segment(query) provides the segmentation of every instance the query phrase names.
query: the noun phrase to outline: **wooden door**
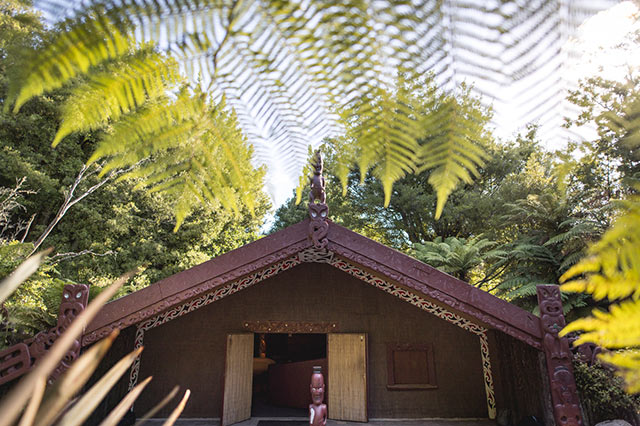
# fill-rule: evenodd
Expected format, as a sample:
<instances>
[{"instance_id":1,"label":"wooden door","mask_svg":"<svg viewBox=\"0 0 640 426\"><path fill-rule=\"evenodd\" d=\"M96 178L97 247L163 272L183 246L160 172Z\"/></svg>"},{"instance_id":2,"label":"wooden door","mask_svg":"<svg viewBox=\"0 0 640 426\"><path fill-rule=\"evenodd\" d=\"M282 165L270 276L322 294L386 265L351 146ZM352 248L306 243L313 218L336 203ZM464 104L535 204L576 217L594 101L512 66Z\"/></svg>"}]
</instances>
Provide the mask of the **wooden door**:
<instances>
[{"instance_id":1,"label":"wooden door","mask_svg":"<svg viewBox=\"0 0 640 426\"><path fill-rule=\"evenodd\" d=\"M222 426L230 425L251 418L252 385L253 353L253 347L254 341L253 334L229 334L227 338L225 367L222 415Z\"/></svg>"},{"instance_id":2,"label":"wooden door","mask_svg":"<svg viewBox=\"0 0 640 426\"><path fill-rule=\"evenodd\" d=\"M328 412L329 418L337 420L367 422L367 349L367 339L365 333L341 334L328 334L327 348L329 385L328 394Z\"/></svg>"}]
</instances>

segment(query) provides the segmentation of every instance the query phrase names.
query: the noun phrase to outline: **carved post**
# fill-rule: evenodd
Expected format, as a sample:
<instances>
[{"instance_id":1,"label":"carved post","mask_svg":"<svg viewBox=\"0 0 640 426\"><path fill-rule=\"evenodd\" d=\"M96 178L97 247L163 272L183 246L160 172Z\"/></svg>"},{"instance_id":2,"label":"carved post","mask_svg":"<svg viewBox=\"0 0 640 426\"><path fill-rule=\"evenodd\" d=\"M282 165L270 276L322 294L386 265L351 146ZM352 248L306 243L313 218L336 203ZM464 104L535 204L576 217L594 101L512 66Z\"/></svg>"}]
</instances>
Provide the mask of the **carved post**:
<instances>
[{"instance_id":1,"label":"carved post","mask_svg":"<svg viewBox=\"0 0 640 426\"><path fill-rule=\"evenodd\" d=\"M41 331L33 337L0 352L0 385L16 378L27 372L42 358L46 355L53 344L87 305L89 293L89 287L80 283L72 285L65 285L63 292L56 326L46 331ZM81 346L80 340L76 339L73 345L50 376L49 380L50 384L59 377L79 355Z\"/></svg>"},{"instance_id":2,"label":"carved post","mask_svg":"<svg viewBox=\"0 0 640 426\"><path fill-rule=\"evenodd\" d=\"M310 426L326 426L327 418L327 408L326 404L323 404L325 388L324 379L321 370L321 366L314 366L312 375L310 388L311 392L312 404L309 405L310 415Z\"/></svg>"},{"instance_id":3,"label":"carved post","mask_svg":"<svg viewBox=\"0 0 640 426\"><path fill-rule=\"evenodd\" d=\"M540 310L540 322L543 341L543 347L546 359L547 371L551 389L551 398L556 426L579 426L583 425L580 403L576 388L572 365L572 355L567 338L558 336L559 331L566 325L563 313L560 291L558 285L537 285L537 294Z\"/></svg>"},{"instance_id":4,"label":"carved post","mask_svg":"<svg viewBox=\"0 0 640 426\"><path fill-rule=\"evenodd\" d=\"M313 243L315 249L325 249L328 243L327 235L329 226L328 221L328 207L326 203L325 180L322 175L323 169L323 161L319 150L316 150L314 158L314 173L310 180L309 204L308 208L311 221L309 225L309 236Z\"/></svg>"}]
</instances>

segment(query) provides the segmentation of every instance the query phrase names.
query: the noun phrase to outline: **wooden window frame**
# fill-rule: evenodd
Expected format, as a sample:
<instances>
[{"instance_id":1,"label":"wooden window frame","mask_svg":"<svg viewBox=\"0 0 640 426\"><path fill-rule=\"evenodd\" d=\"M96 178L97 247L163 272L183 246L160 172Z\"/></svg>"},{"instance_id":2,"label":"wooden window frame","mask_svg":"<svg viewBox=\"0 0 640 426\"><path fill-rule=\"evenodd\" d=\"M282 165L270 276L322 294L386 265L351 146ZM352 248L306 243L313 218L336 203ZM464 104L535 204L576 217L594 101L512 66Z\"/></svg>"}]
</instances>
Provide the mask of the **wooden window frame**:
<instances>
[{"instance_id":1,"label":"wooden window frame","mask_svg":"<svg viewBox=\"0 0 640 426\"><path fill-rule=\"evenodd\" d=\"M436 389L438 388L436 380L434 359L433 354L433 345L429 343L412 344L408 343L401 344L393 343L387 343L387 390L419 390ZM406 384L396 383L394 368L394 353L397 351L415 351L424 352L427 358L427 367L429 383Z\"/></svg>"}]
</instances>

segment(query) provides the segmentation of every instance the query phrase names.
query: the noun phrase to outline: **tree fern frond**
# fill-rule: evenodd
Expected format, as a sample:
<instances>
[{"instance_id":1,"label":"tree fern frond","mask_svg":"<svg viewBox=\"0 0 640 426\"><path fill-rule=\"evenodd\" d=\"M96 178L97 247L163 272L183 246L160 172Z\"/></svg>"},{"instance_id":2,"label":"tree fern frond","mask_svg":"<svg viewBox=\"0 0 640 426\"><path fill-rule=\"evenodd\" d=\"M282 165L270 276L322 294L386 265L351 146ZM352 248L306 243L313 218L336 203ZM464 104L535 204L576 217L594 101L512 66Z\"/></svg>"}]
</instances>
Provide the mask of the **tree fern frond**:
<instances>
[{"instance_id":1,"label":"tree fern frond","mask_svg":"<svg viewBox=\"0 0 640 426\"><path fill-rule=\"evenodd\" d=\"M564 227L568 225L573 225L568 231L558 234L547 241L544 245L560 244L575 239L581 239L585 237L593 238L593 237L598 235L600 231L600 226L593 222L584 220L577 223L575 217L559 224L560 227Z\"/></svg>"},{"instance_id":2,"label":"tree fern frond","mask_svg":"<svg viewBox=\"0 0 640 426\"><path fill-rule=\"evenodd\" d=\"M578 343L591 342L601 345L608 348L617 348L634 347L638 345L638 341L637 336L640 335L640 305L639 301L629 300L616 305L612 305L608 312L598 310L594 310L591 317L582 318L572 322L563 329L561 333L565 335L570 332L580 330L586 332L579 336Z\"/></svg>"},{"instance_id":3,"label":"tree fern frond","mask_svg":"<svg viewBox=\"0 0 640 426\"><path fill-rule=\"evenodd\" d=\"M24 69L19 73L19 78L11 82L5 106L6 110L13 104L13 111L17 112L25 102L35 96L61 87L71 79L87 71L90 67L98 65L107 60L119 57L131 51L135 45L135 41L132 36L123 33L108 21L100 20L87 20L74 25L70 30L58 33L57 37L40 49L30 52L26 52L21 64Z\"/></svg>"},{"instance_id":4,"label":"tree fern frond","mask_svg":"<svg viewBox=\"0 0 640 426\"><path fill-rule=\"evenodd\" d=\"M606 297L610 299L619 299L632 295L636 300L640 295L640 286L636 283L640 282L640 238L640 196L634 195L627 200L619 203L624 211L609 230L602 236L601 240L589 248L587 257L572 267L561 276L561 282L581 276L586 277L565 283L561 288L566 291L585 291L591 293L595 299L601 299Z\"/></svg>"},{"instance_id":5,"label":"tree fern frond","mask_svg":"<svg viewBox=\"0 0 640 426\"><path fill-rule=\"evenodd\" d=\"M189 122L195 120L205 113L205 105L202 97L193 97L184 89L175 101L169 102L165 99L159 99L133 114L125 117L113 125L113 130L102 140L88 161L89 165L101 158L119 154L136 152L135 159L132 164L154 153L171 147L171 143L175 141L182 142L174 135L182 132L184 126L190 126ZM111 164L113 159L102 169L102 175L114 168ZM151 144L148 140L151 134L155 136ZM126 163L118 163L117 167L122 167Z\"/></svg>"},{"instance_id":6,"label":"tree fern frond","mask_svg":"<svg viewBox=\"0 0 640 426\"><path fill-rule=\"evenodd\" d=\"M393 96L383 90L378 90L374 99L362 99L357 103L356 110L346 114L358 116L357 125L349 127L347 135L353 140L358 158L358 163L362 181L369 169L373 169L373 174L382 182L384 193L384 202L385 208L389 203L393 183L416 168L415 160L419 147L417 140L420 135L419 121L413 118L420 113L406 105L408 96L401 87Z\"/></svg>"},{"instance_id":7,"label":"tree fern frond","mask_svg":"<svg viewBox=\"0 0 640 426\"><path fill-rule=\"evenodd\" d=\"M536 295L536 286L543 283L534 280L526 279L524 280L517 280L521 282L518 286L514 285L516 280L509 282L509 285L512 287L507 290L500 291L500 296L509 301L515 301L519 299L526 299Z\"/></svg>"},{"instance_id":8,"label":"tree fern frond","mask_svg":"<svg viewBox=\"0 0 640 426\"><path fill-rule=\"evenodd\" d=\"M452 97L443 101L433 114L426 116L423 125L428 136L422 147L423 169L432 169L428 182L435 188L437 194L436 219L441 215L444 204L449 195L460 182L470 183L472 179L471 174L477 174L477 167L482 166L487 157L484 151L479 145L479 140L473 140L483 133L481 120L472 109L462 107Z\"/></svg>"},{"instance_id":9,"label":"tree fern frond","mask_svg":"<svg viewBox=\"0 0 640 426\"><path fill-rule=\"evenodd\" d=\"M598 358L604 362L604 363L614 365L616 366L616 375L621 376L625 381L625 386L628 393L633 394L640 392L640 352L636 349L627 349L611 352L601 353Z\"/></svg>"},{"instance_id":10,"label":"tree fern frond","mask_svg":"<svg viewBox=\"0 0 640 426\"><path fill-rule=\"evenodd\" d=\"M168 90L180 81L177 64L173 61L147 49L138 52L132 57L123 59L107 66L105 70L97 75L93 74L89 77L89 81L76 87L62 106L61 125L51 145L56 146L64 137L73 132L100 128L111 120L115 120L141 106L148 101L166 95Z\"/></svg>"},{"instance_id":11,"label":"tree fern frond","mask_svg":"<svg viewBox=\"0 0 640 426\"><path fill-rule=\"evenodd\" d=\"M336 115L343 117L347 127L361 119L364 128L357 130L359 147L350 158L359 165L363 177L370 170L382 181L387 206L394 181L422 166L421 151L418 142L424 135L422 112L403 94L404 86L395 79L399 70L410 70L414 76L424 77L431 64L431 55L440 44L442 4L403 2L363 2L356 0L341 2L224 2L203 0L123 0L90 0L82 5L86 8L69 26L76 32L88 30L92 25L103 28L137 28L136 35L144 41L159 40L186 62L193 75L206 74L205 79L214 93L226 96L230 106L239 111L237 118L248 134L257 134L256 128L266 129L267 137L273 141L275 153L286 160L306 155L309 135L340 131L340 126L331 125ZM448 195L459 181L469 181L484 158L483 151L471 143L473 114L467 110L465 127L448 131L449 144L464 148L456 152L450 148L432 152L430 168L434 168L431 183L438 188L438 216ZM139 105L134 95L141 93L133 87L117 102L122 112L131 111L131 104ZM56 142L79 126L62 127ZM98 55L91 65L98 64L103 59ZM78 70L86 71L88 66L77 65ZM114 51L102 45L102 52ZM104 122L93 120L94 126ZM116 113L118 108L107 108Z\"/></svg>"},{"instance_id":12,"label":"tree fern frond","mask_svg":"<svg viewBox=\"0 0 640 426\"><path fill-rule=\"evenodd\" d=\"M560 265L560 272L564 272L565 271L577 263L585 256L585 252L581 250L567 255L563 258L562 262Z\"/></svg>"},{"instance_id":13,"label":"tree fern frond","mask_svg":"<svg viewBox=\"0 0 640 426\"><path fill-rule=\"evenodd\" d=\"M219 207L239 214L242 204L252 213L256 188L249 187L248 181L258 182L263 171L254 169L250 164L252 150L236 126L235 116L224 110L224 105L219 104L214 108L209 107L201 92L193 94L183 89L176 99L172 101L160 97L135 113L128 115L113 125L112 132L101 141L90 161L106 157L107 161L100 173L106 173L111 170L138 165L118 179L139 179L138 188L147 188L152 192L161 191L173 197L176 217L176 230L197 204L204 204L214 209ZM139 163L150 156L152 161Z\"/></svg>"}]
</instances>

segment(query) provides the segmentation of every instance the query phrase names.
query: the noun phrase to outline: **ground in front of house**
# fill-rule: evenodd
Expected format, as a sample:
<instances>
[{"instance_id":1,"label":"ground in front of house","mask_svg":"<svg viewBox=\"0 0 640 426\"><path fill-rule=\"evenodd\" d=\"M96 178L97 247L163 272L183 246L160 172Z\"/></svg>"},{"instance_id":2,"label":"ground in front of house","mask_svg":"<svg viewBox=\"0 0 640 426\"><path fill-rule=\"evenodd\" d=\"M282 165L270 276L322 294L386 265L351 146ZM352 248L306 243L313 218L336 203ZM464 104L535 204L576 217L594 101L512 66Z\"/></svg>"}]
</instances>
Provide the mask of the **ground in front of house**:
<instances>
[{"instance_id":1,"label":"ground in front of house","mask_svg":"<svg viewBox=\"0 0 640 426\"><path fill-rule=\"evenodd\" d=\"M496 426L495 421L484 419L422 419L418 420L372 420L367 423L327 420L327 426L355 425L362 426L366 425L369 426ZM304 418L270 418L254 417L250 419L236 424L236 426L297 426L308 423L308 419ZM221 421L212 419L180 419L174 424L177 426L219 426ZM154 426L160 426L165 420L156 419L147 423Z\"/></svg>"}]
</instances>

